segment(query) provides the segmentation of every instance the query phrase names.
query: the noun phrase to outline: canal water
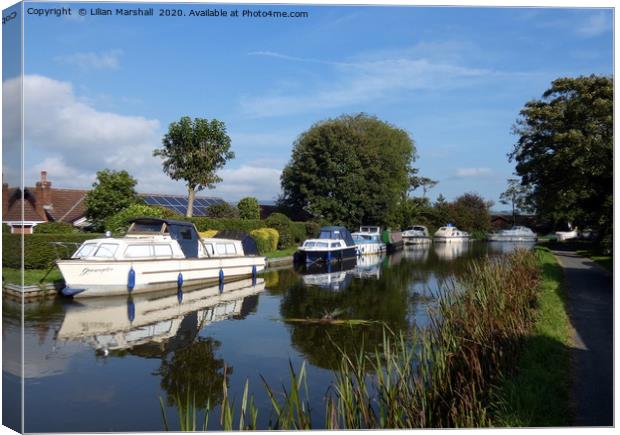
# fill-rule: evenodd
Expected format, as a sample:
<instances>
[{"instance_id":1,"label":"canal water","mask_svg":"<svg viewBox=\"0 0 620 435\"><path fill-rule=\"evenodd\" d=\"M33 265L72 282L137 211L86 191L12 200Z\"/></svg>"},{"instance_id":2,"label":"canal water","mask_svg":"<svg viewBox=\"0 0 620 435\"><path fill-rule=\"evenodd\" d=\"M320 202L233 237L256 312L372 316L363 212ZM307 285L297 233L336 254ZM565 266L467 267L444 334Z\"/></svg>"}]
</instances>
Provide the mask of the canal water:
<instances>
[{"instance_id":1,"label":"canal water","mask_svg":"<svg viewBox=\"0 0 620 435\"><path fill-rule=\"evenodd\" d=\"M122 298L72 300L59 298L26 304L24 326L24 379L25 431L33 432L159 431L163 429L160 400L164 402L171 429L179 429L173 396L185 397L188 387L198 406L219 404L222 399L222 383L227 381L230 397L240 403L244 385L247 379L258 410L258 427L267 428L274 415L261 377L277 392L290 388L289 363L297 372L306 361L308 394L314 429L323 427L325 396L340 358L335 345L345 349L372 349L381 342L383 323L395 332L428 326L428 311L435 306L437 292L466 270L471 259L504 254L516 248L513 244L472 242L411 247L387 257L371 257L329 267L302 269L290 267L267 271L254 282L250 279L229 283L222 289L213 287ZM17 397L21 386L21 306L5 298L3 305L3 410L5 422L19 423L16 405L8 397ZM209 429L219 429L219 406L209 418ZM353 322L324 322L326 318Z\"/></svg>"}]
</instances>

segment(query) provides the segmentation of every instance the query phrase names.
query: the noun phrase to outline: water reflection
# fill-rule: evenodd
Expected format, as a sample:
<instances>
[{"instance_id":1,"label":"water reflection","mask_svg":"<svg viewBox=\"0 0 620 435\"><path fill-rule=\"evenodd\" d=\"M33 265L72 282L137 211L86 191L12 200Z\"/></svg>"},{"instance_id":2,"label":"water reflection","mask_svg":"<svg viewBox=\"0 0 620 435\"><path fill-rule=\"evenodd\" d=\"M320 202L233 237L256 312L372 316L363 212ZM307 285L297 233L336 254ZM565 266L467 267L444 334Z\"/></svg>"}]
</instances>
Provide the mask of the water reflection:
<instances>
[{"instance_id":1,"label":"water reflection","mask_svg":"<svg viewBox=\"0 0 620 435\"><path fill-rule=\"evenodd\" d=\"M403 256L407 259L412 261L416 263L423 263L428 260L431 249L431 244L413 244L411 245L406 245L403 251Z\"/></svg>"},{"instance_id":2,"label":"water reflection","mask_svg":"<svg viewBox=\"0 0 620 435\"><path fill-rule=\"evenodd\" d=\"M450 261L454 260L459 257L465 256L470 249L471 242L465 241L457 241L459 242L439 243L433 243L433 248L435 253L440 260L445 261Z\"/></svg>"},{"instance_id":3,"label":"water reflection","mask_svg":"<svg viewBox=\"0 0 620 435\"><path fill-rule=\"evenodd\" d=\"M356 258L351 258L340 262L330 263L316 263L309 265L300 264L296 270L302 277L302 282L308 286L317 286L325 289L334 290L343 290L350 284L351 276L348 272L352 270L356 265Z\"/></svg>"},{"instance_id":4,"label":"water reflection","mask_svg":"<svg viewBox=\"0 0 620 435\"><path fill-rule=\"evenodd\" d=\"M242 313L245 299L264 290L264 279L258 279L255 286L250 279L225 283L222 290L218 285L185 292L137 295L126 298L97 298L83 299L67 307L65 317L58 333L58 340L83 341L107 355L111 351L127 349L146 344L157 344L162 350L175 344L179 337L193 337L204 327L211 323L233 317Z\"/></svg>"},{"instance_id":5,"label":"water reflection","mask_svg":"<svg viewBox=\"0 0 620 435\"><path fill-rule=\"evenodd\" d=\"M387 260L387 256L383 253L379 254L365 255L359 257L355 266L351 274L358 278L368 278L379 279L381 275L381 270Z\"/></svg>"},{"instance_id":6,"label":"water reflection","mask_svg":"<svg viewBox=\"0 0 620 435\"><path fill-rule=\"evenodd\" d=\"M516 250L521 249L532 250L536 244L536 242L496 242L492 241L488 243L489 253L496 254L507 254Z\"/></svg>"}]
</instances>

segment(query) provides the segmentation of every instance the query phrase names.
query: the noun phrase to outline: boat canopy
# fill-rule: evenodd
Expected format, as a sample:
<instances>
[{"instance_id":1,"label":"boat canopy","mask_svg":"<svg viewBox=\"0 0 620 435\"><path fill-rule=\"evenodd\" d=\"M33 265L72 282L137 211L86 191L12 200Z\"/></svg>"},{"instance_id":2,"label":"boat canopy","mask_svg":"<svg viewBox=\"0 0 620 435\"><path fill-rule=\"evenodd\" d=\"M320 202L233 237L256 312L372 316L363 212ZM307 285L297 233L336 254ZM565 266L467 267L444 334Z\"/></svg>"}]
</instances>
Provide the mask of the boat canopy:
<instances>
[{"instance_id":1,"label":"boat canopy","mask_svg":"<svg viewBox=\"0 0 620 435\"><path fill-rule=\"evenodd\" d=\"M350 233L346 228L338 226L327 226L321 228L320 232L319 239L340 239L344 241L347 246L354 246L355 244L353 239Z\"/></svg>"},{"instance_id":2,"label":"boat canopy","mask_svg":"<svg viewBox=\"0 0 620 435\"><path fill-rule=\"evenodd\" d=\"M177 241L186 258L198 258L198 250L199 236L193 223L189 222L155 218L145 218L141 217L130 220L130 226L127 235L140 234L168 234L172 239Z\"/></svg>"}]
</instances>

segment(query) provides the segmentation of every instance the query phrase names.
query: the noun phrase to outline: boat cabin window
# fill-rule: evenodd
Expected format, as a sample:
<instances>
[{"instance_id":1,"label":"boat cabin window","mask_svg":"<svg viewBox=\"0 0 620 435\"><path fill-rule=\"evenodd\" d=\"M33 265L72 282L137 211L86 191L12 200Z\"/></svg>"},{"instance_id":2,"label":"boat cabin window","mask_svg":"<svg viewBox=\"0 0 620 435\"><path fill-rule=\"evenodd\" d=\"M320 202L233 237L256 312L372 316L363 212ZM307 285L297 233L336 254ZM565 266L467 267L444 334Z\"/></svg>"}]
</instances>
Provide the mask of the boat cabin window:
<instances>
[{"instance_id":1,"label":"boat cabin window","mask_svg":"<svg viewBox=\"0 0 620 435\"><path fill-rule=\"evenodd\" d=\"M338 248L342 245L338 242L334 243L331 243L331 247L334 248Z\"/></svg>"},{"instance_id":2,"label":"boat cabin window","mask_svg":"<svg viewBox=\"0 0 620 435\"><path fill-rule=\"evenodd\" d=\"M181 238L185 240L192 240L192 233L190 229L182 229L180 232Z\"/></svg>"},{"instance_id":3,"label":"boat cabin window","mask_svg":"<svg viewBox=\"0 0 620 435\"><path fill-rule=\"evenodd\" d=\"M163 245L153 245L154 255L157 257L172 257L172 249L170 245L165 244Z\"/></svg>"},{"instance_id":4,"label":"boat cabin window","mask_svg":"<svg viewBox=\"0 0 620 435\"><path fill-rule=\"evenodd\" d=\"M89 243L82 245L78 251L74 254L74 257L87 257L91 255L95 249L96 245L95 243Z\"/></svg>"},{"instance_id":5,"label":"boat cabin window","mask_svg":"<svg viewBox=\"0 0 620 435\"><path fill-rule=\"evenodd\" d=\"M118 247L118 244L103 243L99 245L99 247L94 255L96 257L107 258L113 258Z\"/></svg>"},{"instance_id":6,"label":"boat cabin window","mask_svg":"<svg viewBox=\"0 0 620 435\"><path fill-rule=\"evenodd\" d=\"M319 239L341 239L342 237L340 233L340 231L336 230L332 231L321 231L319 237Z\"/></svg>"},{"instance_id":7,"label":"boat cabin window","mask_svg":"<svg viewBox=\"0 0 620 435\"><path fill-rule=\"evenodd\" d=\"M161 233L163 224L158 222L151 223L137 222L133 222L129 228L128 233Z\"/></svg>"},{"instance_id":8,"label":"boat cabin window","mask_svg":"<svg viewBox=\"0 0 620 435\"><path fill-rule=\"evenodd\" d=\"M151 245L129 245L125 252L125 256L129 258L148 257L152 256L151 251Z\"/></svg>"},{"instance_id":9,"label":"boat cabin window","mask_svg":"<svg viewBox=\"0 0 620 435\"><path fill-rule=\"evenodd\" d=\"M232 255L236 254L236 249L233 243L220 243L216 244L217 253L220 255Z\"/></svg>"}]
</instances>

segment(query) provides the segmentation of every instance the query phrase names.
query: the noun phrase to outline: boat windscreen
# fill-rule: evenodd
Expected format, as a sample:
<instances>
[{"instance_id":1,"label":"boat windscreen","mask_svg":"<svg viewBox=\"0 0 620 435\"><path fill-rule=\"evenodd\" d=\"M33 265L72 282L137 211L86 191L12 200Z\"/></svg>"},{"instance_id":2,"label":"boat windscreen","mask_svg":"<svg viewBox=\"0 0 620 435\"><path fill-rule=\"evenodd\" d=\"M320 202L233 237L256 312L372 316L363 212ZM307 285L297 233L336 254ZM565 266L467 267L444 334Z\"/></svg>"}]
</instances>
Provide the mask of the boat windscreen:
<instances>
[{"instance_id":1,"label":"boat windscreen","mask_svg":"<svg viewBox=\"0 0 620 435\"><path fill-rule=\"evenodd\" d=\"M160 233L162 230L162 223L160 222L147 223L143 222L133 222L127 233Z\"/></svg>"}]
</instances>

